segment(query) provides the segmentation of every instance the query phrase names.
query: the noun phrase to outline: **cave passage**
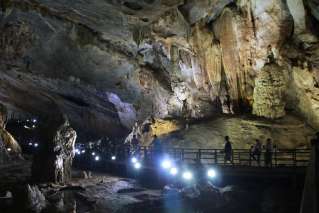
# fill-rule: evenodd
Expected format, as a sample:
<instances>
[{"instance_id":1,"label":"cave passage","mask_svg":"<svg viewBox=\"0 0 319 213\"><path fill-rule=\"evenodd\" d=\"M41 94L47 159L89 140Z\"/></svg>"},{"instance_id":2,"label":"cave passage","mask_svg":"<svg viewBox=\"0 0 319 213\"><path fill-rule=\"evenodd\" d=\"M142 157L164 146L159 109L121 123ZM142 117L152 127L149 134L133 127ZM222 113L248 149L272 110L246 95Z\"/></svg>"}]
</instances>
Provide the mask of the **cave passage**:
<instances>
[{"instance_id":1,"label":"cave passage","mask_svg":"<svg viewBox=\"0 0 319 213\"><path fill-rule=\"evenodd\" d=\"M0 213L26 212L35 213L133 212L157 213L235 213L239 212L258 213L318 213L318 206L319 80L319 0L85 0L0 0Z\"/></svg>"}]
</instances>

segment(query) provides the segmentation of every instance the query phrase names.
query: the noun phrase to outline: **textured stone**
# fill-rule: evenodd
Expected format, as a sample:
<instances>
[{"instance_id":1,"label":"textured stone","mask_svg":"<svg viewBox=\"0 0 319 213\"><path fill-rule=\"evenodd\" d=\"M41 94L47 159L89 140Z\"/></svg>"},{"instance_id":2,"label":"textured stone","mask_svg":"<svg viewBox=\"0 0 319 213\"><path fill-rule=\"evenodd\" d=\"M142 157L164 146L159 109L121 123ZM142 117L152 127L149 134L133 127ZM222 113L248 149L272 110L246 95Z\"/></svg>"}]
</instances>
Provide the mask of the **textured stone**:
<instances>
[{"instance_id":1,"label":"textured stone","mask_svg":"<svg viewBox=\"0 0 319 213\"><path fill-rule=\"evenodd\" d=\"M142 122L150 115L160 119L173 118L201 119L213 116L218 112L232 114L251 113L254 100L255 79L270 58L287 69L289 80L292 66L307 66L311 71L318 67L318 49L315 22L311 15L316 16L316 0L301 1L293 0L260 0L222 1L218 0L188 1L177 0L171 1L141 1L131 0L111 1L93 0L89 2L76 0L67 1L63 0L13 0L1 5L0 62L1 75L0 82L0 101L5 104L13 111L38 113L44 116L50 114L50 102L56 99L60 108L69 118L72 125L79 134L92 137L100 137L105 134L114 137L125 137L136 121ZM293 112L303 111L294 103L289 109ZM288 92L288 99L292 100L296 98L292 92ZM303 116L309 118L314 116L304 110ZM318 83L318 75L316 70L312 75Z\"/></svg>"},{"instance_id":2,"label":"textured stone","mask_svg":"<svg viewBox=\"0 0 319 213\"><path fill-rule=\"evenodd\" d=\"M54 119L52 118L47 121L47 125L42 129L42 141L45 142L40 145L39 152L35 156L32 167L32 175L34 180L44 182L51 182L64 183L71 180L71 171L72 163L74 156L74 149L75 141L77 136L75 132L70 125L69 122L65 116L57 115L58 117Z\"/></svg>"},{"instance_id":3,"label":"textured stone","mask_svg":"<svg viewBox=\"0 0 319 213\"><path fill-rule=\"evenodd\" d=\"M253 114L263 117L274 119L279 118L285 116L285 104L286 104L284 99L287 86L287 81L285 78L284 68L276 64L272 63L273 64L266 64L260 72L256 80L254 92Z\"/></svg>"},{"instance_id":4,"label":"textured stone","mask_svg":"<svg viewBox=\"0 0 319 213\"><path fill-rule=\"evenodd\" d=\"M295 66L292 70L292 79L289 88L289 92L294 94L289 96L294 98L288 101L290 105L293 105L297 112L304 117L309 124L315 128L319 128L319 95L318 80L314 76L315 73L318 73L318 70L309 71L307 68L302 69Z\"/></svg>"},{"instance_id":5,"label":"textured stone","mask_svg":"<svg viewBox=\"0 0 319 213\"><path fill-rule=\"evenodd\" d=\"M159 136L165 145L184 148L204 148L220 149L224 148L224 137L228 135L232 144L234 149L250 149L251 146L255 144L255 140L258 139L265 145L267 138L271 138L276 146L283 149L304 148L309 147L309 139L314 135L314 130L306 124L300 119L295 117L289 116L274 121L270 120L257 118L257 119L244 116L224 116L212 119L209 121L190 124L188 128L181 128Z\"/></svg>"},{"instance_id":6,"label":"textured stone","mask_svg":"<svg viewBox=\"0 0 319 213\"><path fill-rule=\"evenodd\" d=\"M33 186L27 185L26 187L27 195L27 199L26 208L31 211L36 213L40 213L46 206L46 199L42 192L39 189L37 185Z\"/></svg>"}]
</instances>

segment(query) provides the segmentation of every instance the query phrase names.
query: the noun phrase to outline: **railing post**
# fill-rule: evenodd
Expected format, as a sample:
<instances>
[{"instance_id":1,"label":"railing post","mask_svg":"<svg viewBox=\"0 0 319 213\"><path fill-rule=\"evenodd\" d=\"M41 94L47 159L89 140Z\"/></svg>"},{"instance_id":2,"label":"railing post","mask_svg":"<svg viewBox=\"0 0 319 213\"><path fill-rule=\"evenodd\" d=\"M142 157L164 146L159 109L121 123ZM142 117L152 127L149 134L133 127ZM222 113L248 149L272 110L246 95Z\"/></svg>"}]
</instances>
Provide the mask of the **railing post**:
<instances>
[{"instance_id":1,"label":"railing post","mask_svg":"<svg viewBox=\"0 0 319 213\"><path fill-rule=\"evenodd\" d=\"M184 160L184 149L181 149L181 159L183 163Z\"/></svg>"},{"instance_id":2,"label":"railing post","mask_svg":"<svg viewBox=\"0 0 319 213\"><path fill-rule=\"evenodd\" d=\"M275 167L277 167L277 150L276 148L274 153L275 163Z\"/></svg>"},{"instance_id":3,"label":"railing post","mask_svg":"<svg viewBox=\"0 0 319 213\"><path fill-rule=\"evenodd\" d=\"M217 165L218 164L218 160L217 151L215 148L214 152L214 156L215 164Z\"/></svg>"},{"instance_id":4,"label":"railing post","mask_svg":"<svg viewBox=\"0 0 319 213\"><path fill-rule=\"evenodd\" d=\"M252 159L252 153L250 148L249 150L249 166L251 166L252 161L251 157Z\"/></svg>"},{"instance_id":5,"label":"railing post","mask_svg":"<svg viewBox=\"0 0 319 213\"><path fill-rule=\"evenodd\" d=\"M234 164L234 150L232 150L231 155L231 162L233 166Z\"/></svg>"},{"instance_id":6,"label":"railing post","mask_svg":"<svg viewBox=\"0 0 319 213\"><path fill-rule=\"evenodd\" d=\"M201 149L198 149L197 158L198 161L201 162Z\"/></svg>"},{"instance_id":7,"label":"railing post","mask_svg":"<svg viewBox=\"0 0 319 213\"><path fill-rule=\"evenodd\" d=\"M296 149L294 149L293 152L293 166L296 167L297 165L296 153Z\"/></svg>"}]
</instances>

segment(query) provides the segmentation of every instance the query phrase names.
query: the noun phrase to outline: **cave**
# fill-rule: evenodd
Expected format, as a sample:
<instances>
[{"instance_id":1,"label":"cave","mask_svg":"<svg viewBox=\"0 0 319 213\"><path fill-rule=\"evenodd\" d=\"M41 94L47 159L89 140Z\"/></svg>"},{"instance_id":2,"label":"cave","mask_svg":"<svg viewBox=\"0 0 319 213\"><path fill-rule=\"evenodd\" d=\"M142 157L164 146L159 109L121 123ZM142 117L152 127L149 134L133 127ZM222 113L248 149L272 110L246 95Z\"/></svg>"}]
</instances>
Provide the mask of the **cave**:
<instances>
[{"instance_id":1,"label":"cave","mask_svg":"<svg viewBox=\"0 0 319 213\"><path fill-rule=\"evenodd\" d=\"M319 0L81 0L1 0L0 5L0 213L31 212L39 213L82 212L130 212L233 213L238 212L261 213L318 213L319 172Z\"/></svg>"}]
</instances>

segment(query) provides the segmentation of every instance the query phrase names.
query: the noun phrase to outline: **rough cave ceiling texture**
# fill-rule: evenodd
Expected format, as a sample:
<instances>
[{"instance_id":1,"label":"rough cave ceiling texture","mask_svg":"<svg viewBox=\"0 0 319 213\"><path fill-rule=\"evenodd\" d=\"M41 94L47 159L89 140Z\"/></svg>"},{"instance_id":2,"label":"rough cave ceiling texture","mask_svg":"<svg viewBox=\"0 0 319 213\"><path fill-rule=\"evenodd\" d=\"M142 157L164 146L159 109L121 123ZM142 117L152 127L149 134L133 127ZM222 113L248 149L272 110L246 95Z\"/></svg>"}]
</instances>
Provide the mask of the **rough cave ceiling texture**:
<instances>
[{"instance_id":1,"label":"rough cave ceiling texture","mask_svg":"<svg viewBox=\"0 0 319 213\"><path fill-rule=\"evenodd\" d=\"M57 113L57 109L66 113L76 129L85 129L92 126L96 134L115 134L131 127L136 120L143 120L150 115L161 118L176 117L204 118L220 112L227 113L251 113L270 118L282 117L288 112L301 116L312 127L319 128L319 46L318 38L319 14L319 0L137 0L6 0L1 3L0 60L0 101L8 106L10 110L45 115ZM264 67L271 52L277 64L268 65Z\"/></svg>"}]
</instances>

